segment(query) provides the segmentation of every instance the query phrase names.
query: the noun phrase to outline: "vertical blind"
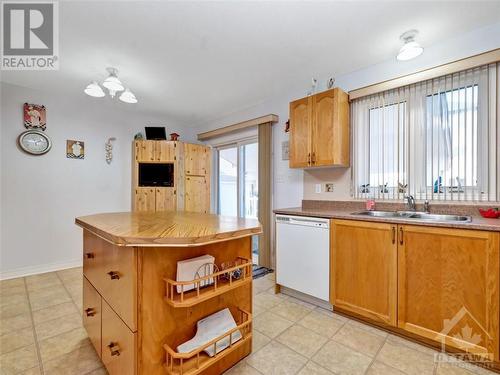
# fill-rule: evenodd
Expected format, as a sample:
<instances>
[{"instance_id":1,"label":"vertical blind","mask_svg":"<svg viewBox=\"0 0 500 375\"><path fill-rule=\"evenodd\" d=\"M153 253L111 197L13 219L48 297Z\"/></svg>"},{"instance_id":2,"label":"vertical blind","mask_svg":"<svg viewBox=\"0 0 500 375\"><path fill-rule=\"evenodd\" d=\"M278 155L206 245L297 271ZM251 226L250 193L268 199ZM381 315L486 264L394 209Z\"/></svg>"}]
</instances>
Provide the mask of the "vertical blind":
<instances>
[{"instance_id":1,"label":"vertical blind","mask_svg":"<svg viewBox=\"0 0 500 375\"><path fill-rule=\"evenodd\" d=\"M442 200L499 201L500 175L500 162L498 148L500 142L499 113L500 63L483 66L383 92L354 100L351 105L353 133L353 195L358 198L401 199L406 195L413 195L416 199Z\"/></svg>"}]
</instances>

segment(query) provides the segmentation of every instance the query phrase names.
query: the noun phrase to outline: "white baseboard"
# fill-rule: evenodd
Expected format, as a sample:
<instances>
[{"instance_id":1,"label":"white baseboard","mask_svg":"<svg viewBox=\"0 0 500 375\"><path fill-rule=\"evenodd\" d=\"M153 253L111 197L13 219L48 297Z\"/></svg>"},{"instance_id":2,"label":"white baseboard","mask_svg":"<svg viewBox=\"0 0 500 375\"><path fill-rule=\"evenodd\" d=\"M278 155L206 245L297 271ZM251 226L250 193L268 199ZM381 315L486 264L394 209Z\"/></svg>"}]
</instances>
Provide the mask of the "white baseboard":
<instances>
[{"instance_id":1,"label":"white baseboard","mask_svg":"<svg viewBox=\"0 0 500 375\"><path fill-rule=\"evenodd\" d=\"M0 271L0 280L4 280L28 276L36 274L45 273L50 272L57 271L69 268L80 267L82 266L82 259L81 258L72 261L58 262L40 265L34 266L22 267L10 270L4 271Z\"/></svg>"}]
</instances>

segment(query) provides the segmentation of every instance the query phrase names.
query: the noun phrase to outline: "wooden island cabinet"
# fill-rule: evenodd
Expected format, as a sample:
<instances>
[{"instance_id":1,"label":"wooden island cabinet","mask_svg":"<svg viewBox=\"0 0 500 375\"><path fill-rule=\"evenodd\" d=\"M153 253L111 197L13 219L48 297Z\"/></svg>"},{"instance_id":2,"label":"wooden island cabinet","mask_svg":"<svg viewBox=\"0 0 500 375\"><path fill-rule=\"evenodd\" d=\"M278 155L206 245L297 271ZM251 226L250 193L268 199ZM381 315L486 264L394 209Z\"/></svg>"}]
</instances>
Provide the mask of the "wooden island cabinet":
<instances>
[{"instance_id":1,"label":"wooden island cabinet","mask_svg":"<svg viewBox=\"0 0 500 375\"><path fill-rule=\"evenodd\" d=\"M76 224L83 228L83 321L91 342L110 375L201 374L221 374L251 352L252 332L252 287L251 236L261 233L260 224L255 220L186 212L165 211L100 214L76 218ZM189 353L176 353L177 346L192 338L196 332L196 322L228 307L238 327ZM207 279L193 277L191 281L180 282L176 280L177 262L206 254L215 256L215 263L219 266L233 262L230 268L213 273L208 277L215 282L202 288ZM230 346L210 358L203 350L217 345L222 340L229 340ZM241 334L241 339L234 342L232 334L238 330ZM196 289L184 292L184 286L194 284ZM235 269L241 273L239 277L233 278Z\"/></svg>"},{"instance_id":2,"label":"wooden island cabinet","mask_svg":"<svg viewBox=\"0 0 500 375\"><path fill-rule=\"evenodd\" d=\"M331 224L331 302L335 309L358 316L385 328L451 351L464 351L500 363L499 351L500 245L500 233L477 230L447 228L351 220L333 219Z\"/></svg>"}]
</instances>

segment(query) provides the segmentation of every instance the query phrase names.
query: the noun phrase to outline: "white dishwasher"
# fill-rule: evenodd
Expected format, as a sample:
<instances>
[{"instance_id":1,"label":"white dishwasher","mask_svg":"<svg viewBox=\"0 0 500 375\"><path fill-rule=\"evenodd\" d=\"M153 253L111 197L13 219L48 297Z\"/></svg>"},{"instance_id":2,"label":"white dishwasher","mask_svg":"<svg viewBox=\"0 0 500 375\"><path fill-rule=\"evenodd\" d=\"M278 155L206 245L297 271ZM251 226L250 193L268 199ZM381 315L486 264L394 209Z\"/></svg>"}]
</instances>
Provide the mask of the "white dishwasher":
<instances>
[{"instance_id":1,"label":"white dishwasher","mask_svg":"<svg viewBox=\"0 0 500 375\"><path fill-rule=\"evenodd\" d=\"M329 220L323 218L283 215L277 214L276 219L276 279L278 284L325 301L329 301L329 269L330 265L329 246L330 239L329 230Z\"/></svg>"}]
</instances>

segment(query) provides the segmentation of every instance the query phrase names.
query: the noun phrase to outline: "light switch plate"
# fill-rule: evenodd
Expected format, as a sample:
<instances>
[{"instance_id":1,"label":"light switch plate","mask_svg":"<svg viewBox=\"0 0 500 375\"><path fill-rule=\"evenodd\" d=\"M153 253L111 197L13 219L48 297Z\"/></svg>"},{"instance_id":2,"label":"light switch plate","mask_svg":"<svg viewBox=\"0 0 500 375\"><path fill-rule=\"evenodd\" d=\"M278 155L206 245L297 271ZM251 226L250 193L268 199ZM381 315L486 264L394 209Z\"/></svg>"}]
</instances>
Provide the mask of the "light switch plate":
<instances>
[{"instance_id":1,"label":"light switch plate","mask_svg":"<svg viewBox=\"0 0 500 375\"><path fill-rule=\"evenodd\" d=\"M321 184L315 184L315 193L321 193Z\"/></svg>"}]
</instances>

